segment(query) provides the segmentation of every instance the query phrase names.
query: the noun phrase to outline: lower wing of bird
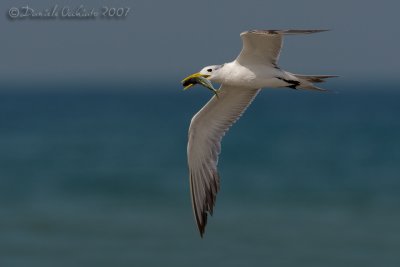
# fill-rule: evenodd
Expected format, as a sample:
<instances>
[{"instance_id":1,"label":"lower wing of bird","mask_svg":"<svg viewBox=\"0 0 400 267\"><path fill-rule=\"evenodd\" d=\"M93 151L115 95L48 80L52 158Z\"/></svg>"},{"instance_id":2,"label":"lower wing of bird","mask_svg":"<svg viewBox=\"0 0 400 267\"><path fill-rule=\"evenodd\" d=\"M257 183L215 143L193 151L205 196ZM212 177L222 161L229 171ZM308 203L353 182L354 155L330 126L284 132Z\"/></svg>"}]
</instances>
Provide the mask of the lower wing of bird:
<instances>
[{"instance_id":1,"label":"lower wing of bird","mask_svg":"<svg viewBox=\"0 0 400 267\"><path fill-rule=\"evenodd\" d=\"M188 161L190 177L190 184L193 210L201 236L203 235L207 220L207 214L212 214L217 192L219 191L219 178L217 169L218 157L221 150L221 139L233 123L237 121L251 103L261 89L240 88L222 85L218 92L218 97L214 96L192 119L189 129L189 138L187 150L188 154Z\"/></svg>"}]
</instances>

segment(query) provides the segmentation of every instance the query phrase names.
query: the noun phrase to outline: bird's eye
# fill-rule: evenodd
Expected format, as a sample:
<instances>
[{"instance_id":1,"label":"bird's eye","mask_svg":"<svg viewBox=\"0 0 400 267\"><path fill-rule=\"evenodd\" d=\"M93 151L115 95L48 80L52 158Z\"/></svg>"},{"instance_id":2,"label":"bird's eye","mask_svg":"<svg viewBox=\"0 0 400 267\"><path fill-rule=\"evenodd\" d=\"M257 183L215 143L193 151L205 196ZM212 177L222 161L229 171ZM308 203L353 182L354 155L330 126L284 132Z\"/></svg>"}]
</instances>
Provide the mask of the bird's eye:
<instances>
[{"instance_id":1,"label":"bird's eye","mask_svg":"<svg viewBox=\"0 0 400 267\"><path fill-rule=\"evenodd\" d=\"M208 72L212 72L212 69L207 69Z\"/></svg>"}]
</instances>

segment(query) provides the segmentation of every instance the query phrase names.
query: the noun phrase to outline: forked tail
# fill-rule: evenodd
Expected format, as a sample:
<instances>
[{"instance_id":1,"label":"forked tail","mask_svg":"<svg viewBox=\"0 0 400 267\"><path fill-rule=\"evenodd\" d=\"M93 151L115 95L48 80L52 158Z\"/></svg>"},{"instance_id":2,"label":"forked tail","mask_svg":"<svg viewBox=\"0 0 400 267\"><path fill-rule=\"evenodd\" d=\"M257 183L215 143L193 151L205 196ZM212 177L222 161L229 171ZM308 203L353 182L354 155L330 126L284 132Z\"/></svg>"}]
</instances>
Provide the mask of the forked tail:
<instances>
[{"instance_id":1,"label":"forked tail","mask_svg":"<svg viewBox=\"0 0 400 267\"><path fill-rule=\"evenodd\" d=\"M325 79L330 78L334 78L339 76L333 75L307 75L291 74L294 76L298 79L300 83L297 87L310 90L314 90L325 91L327 90L314 85L314 83L320 83L325 82Z\"/></svg>"}]
</instances>

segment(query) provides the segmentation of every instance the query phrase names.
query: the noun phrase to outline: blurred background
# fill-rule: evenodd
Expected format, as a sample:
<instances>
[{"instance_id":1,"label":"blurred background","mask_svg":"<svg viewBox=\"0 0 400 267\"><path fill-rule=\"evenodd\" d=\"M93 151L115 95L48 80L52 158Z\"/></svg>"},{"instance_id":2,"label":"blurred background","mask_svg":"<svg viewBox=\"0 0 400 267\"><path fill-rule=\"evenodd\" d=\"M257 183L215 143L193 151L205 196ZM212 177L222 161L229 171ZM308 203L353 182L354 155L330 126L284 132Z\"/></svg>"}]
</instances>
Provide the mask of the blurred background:
<instances>
[{"instance_id":1,"label":"blurred background","mask_svg":"<svg viewBox=\"0 0 400 267\"><path fill-rule=\"evenodd\" d=\"M400 4L395 1L219 1L65 1L18 1L1 1L0 98L0 266L7 266L265 266L400 266L400 228L400 105L398 48L400 44L398 11ZM207 65L220 64L233 60L242 48L239 33L247 29L318 28L333 30L322 34L286 37L280 67L295 73L310 74L334 74L342 76L323 85L330 93L274 89L264 90L224 139L220 163L221 187L214 216L210 218L205 237L200 239L192 216L186 159L187 130L191 117L210 99L211 93L200 86L183 93L179 80ZM7 14L12 7L28 6L38 11L55 6L77 8L130 7L129 14L125 18L60 19L28 18L12 19Z\"/></svg>"}]
</instances>

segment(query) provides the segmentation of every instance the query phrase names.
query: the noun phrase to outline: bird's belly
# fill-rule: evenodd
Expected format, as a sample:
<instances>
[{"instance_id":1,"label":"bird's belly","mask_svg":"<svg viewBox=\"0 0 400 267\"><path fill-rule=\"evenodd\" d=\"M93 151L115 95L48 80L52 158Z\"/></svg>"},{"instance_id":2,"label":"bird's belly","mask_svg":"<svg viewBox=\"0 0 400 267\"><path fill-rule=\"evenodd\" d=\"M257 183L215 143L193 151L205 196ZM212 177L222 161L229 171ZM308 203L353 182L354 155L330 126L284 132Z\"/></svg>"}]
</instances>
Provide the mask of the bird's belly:
<instances>
[{"instance_id":1,"label":"bird's belly","mask_svg":"<svg viewBox=\"0 0 400 267\"><path fill-rule=\"evenodd\" d=\"M275 77L261 77L263 78L257 77L246 76L244 77L236 76L231 78L224 81L224 84L237 87L256 88L271 88L284 87L288 85L288 84L281 79L279 79Z\"/></svg>"},{"instance_id":2,"label":"bird's belly","mask_svg":"<svg viewBox=\"0 0 400 267\"><path fill-rule=\"evenodd\" d=\"M271 78L262 79L259 83L261 85L260 88L268 87L271 88L283 87L287 86L287 83L282 80L275 77L271 77Z\"/></svg>"},{"instance_id":3,"label":"bird's belly","mask_svg":"<svg viewBox=\"0 0 400 267\"><path fill-rule=\"evenodd\" d=\"M227 85L242 87L252 88L277 87L282 87L287 86L287 83L280 79L275 78L280 77L282 71L279 69L275 69L268 66L258 66L248 67L240 66L236 65L234 70L229 73L225 78L223 83Z\"/></svg>"},{"instance_id":4,"label":"bird's belly","mask_svg":"<svg viewBox=\"0 0 400 267\"><path fill-rule=\"evenodd\" d=\"M253 89L257 88L261 88L259 79L257 78L257 74L252 71L249 69L242 67L238 67L232 71L227 75L225 77L223 84L236 87L244 87Z\"/></svg>"}]
</instances>

